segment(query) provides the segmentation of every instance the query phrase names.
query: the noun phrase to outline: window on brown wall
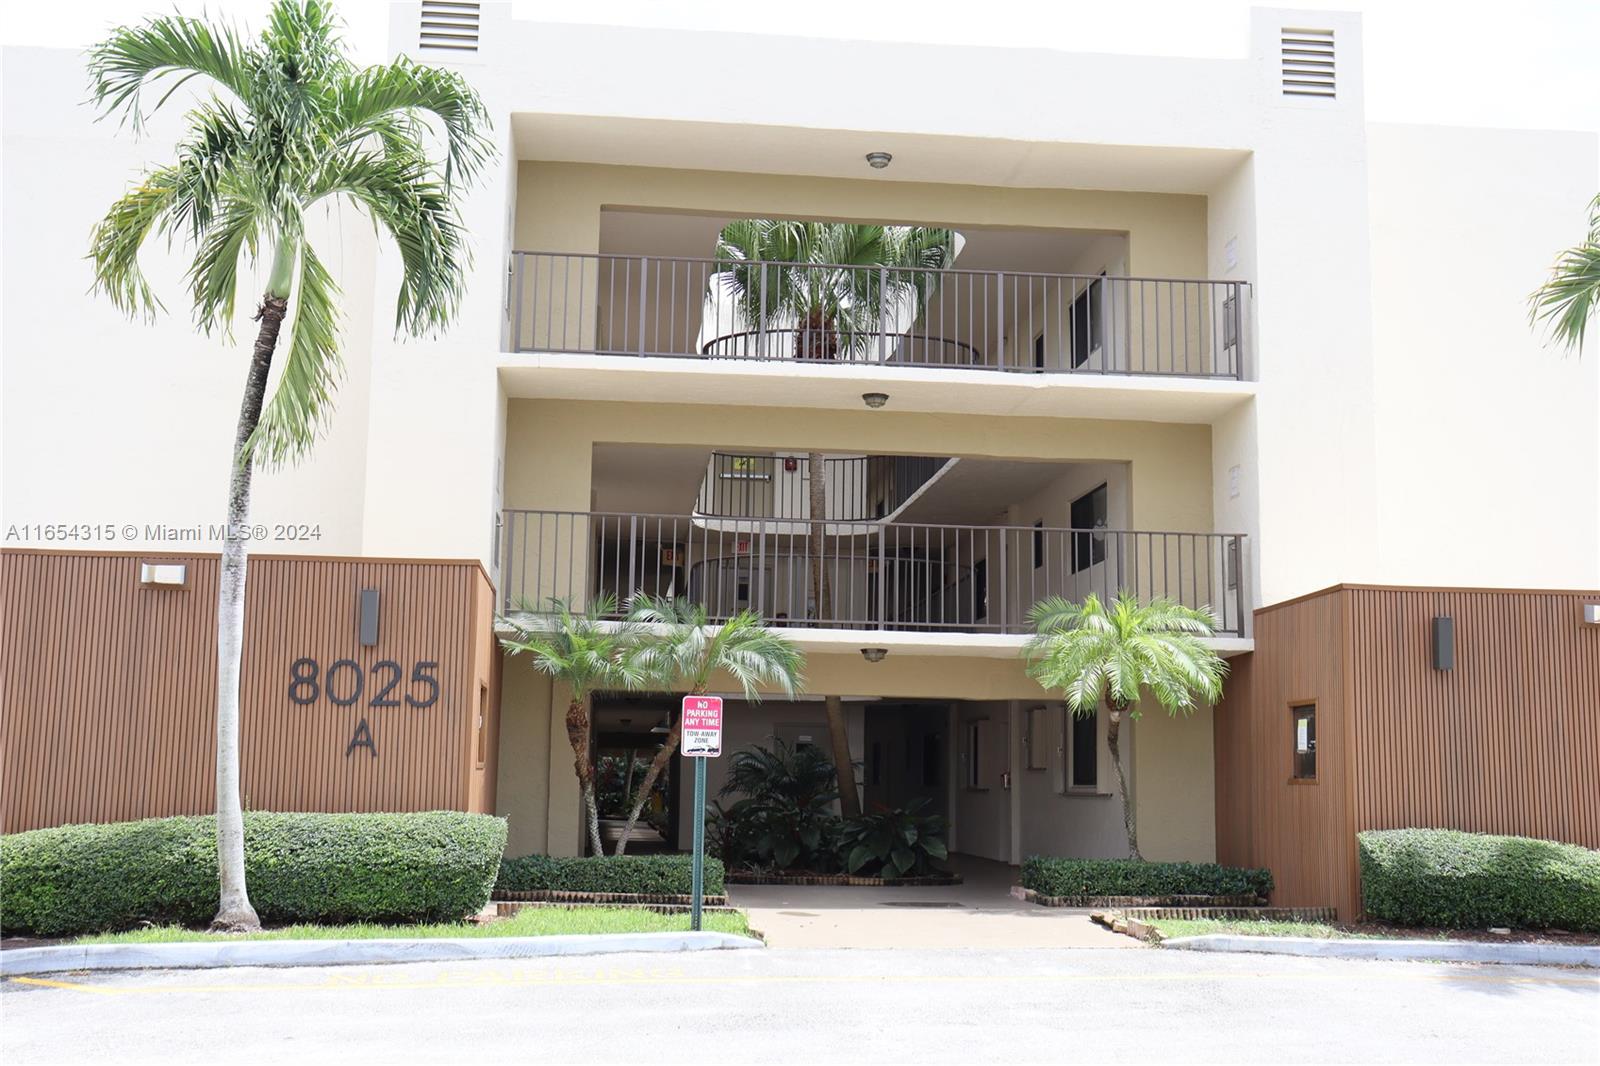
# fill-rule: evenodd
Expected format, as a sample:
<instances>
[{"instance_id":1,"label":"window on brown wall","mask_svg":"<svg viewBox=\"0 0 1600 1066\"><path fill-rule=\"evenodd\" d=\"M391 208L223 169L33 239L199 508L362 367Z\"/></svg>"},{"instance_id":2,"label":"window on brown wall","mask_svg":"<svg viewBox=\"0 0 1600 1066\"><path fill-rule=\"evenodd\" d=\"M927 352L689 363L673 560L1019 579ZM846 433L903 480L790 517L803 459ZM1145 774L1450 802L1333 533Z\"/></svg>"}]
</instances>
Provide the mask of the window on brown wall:
<instances>
[{"instance_id":1,"label":"window on brown wall","mask_svg":"<svg viewBox=\"0 0 1600 1066\"><path fill-rule=\"evenodd\" d=\"M1299 704L1291 707L1293 730L1292 766L1294 779L1311 780L1316 779L1316 704Z\"/></svg>"},{"instance_id":2,"label":"window on brown wall","mask_svg":"<svg viewBox=\"0 0 1600 1066\"><path fill-rule=\"evenodd\" d=\"M488 688L487 684L480 682L480 691L477 711L475 745L476 755L476 765L480 770L486 766L487 743L487 731L486 727L488 694Z\"/></svg>"}]
</instances>

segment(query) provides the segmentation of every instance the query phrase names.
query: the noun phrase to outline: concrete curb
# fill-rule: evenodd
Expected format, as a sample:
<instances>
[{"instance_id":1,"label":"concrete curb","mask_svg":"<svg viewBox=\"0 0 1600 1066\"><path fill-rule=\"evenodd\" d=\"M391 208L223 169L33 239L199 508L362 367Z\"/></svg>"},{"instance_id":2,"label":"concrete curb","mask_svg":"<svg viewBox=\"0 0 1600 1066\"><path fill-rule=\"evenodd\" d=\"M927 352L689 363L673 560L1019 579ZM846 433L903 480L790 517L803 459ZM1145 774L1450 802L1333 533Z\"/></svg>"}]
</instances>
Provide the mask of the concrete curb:
<instances>
[{"instance_id":1,"label":"concrete curb","mask_svg":"<svg viewBox=\"0 0 1600 1066\"><path fill-rule=\"evenodd\" d=\"M247 966L277 967L434 962L642 952L671 952L763 948L763 943L756 939L715 932L658 932L647 933L468 938L198 942L162 944L94 944L15 949L0 952L0 977L65 971L147 969L199 969Z\"/></svg>"},{"instance_id":2,"label":"concrete curb","mask_svg":"<svg viewBox=\"0 0 1600 1066\"><path fill-rule=\"evenodd\" d=\"M1600 946L1560 945L1521 943L1500 944L1468 941L1331 939L1210 934L1164 940L1161 946L1195 951L1261 953L1303 956L1395 960L1469 962L1517 965L1550 965L1600 967Z\"/></svg>"}]
</instances>

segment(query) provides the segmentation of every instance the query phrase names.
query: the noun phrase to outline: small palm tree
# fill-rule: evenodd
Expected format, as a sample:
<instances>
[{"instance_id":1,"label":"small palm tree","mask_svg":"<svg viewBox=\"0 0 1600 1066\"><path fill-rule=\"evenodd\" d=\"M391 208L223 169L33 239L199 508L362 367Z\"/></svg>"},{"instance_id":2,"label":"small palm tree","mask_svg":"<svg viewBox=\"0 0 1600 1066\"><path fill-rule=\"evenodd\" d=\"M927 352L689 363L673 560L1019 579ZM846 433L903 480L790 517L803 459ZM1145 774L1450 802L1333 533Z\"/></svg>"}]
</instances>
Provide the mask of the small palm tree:
<instances>
[{"instance_id":1,"label":"small palm tree","mask_svg":"<svg viewBox=\"0 0 1600 1066\"><path fill-rule=\"evenodd\" d=\"M766 627L759 616L749 611L740 612L721 625L710 625L705 605L682 598L659 598L640 593L630 604L629 623L636 627L634 642L627 653L629 670L671 690L684 685L692 695L705 695L711 676L719 670L733 677L747 699L759 702L761 684L775 685L792 697L803 683L804 655L794 643L780 633ZM663 744L652 761L636 793L624 830L616 845L615 855L624 855L629 838L656 783L681 740L681 715L677 715Z\"/></svg>"},{"instance_id":2,"label":"small palm tree","mask_svg":"<svg viewBox=\"0 0 1600 1066\"><path fill-rule=\"evenodd\" d=\"M248 45L231 26L171 14L117 30L88 53L92 99L105 116L116 115L136 129L187 81L212 88L187 114L189 129L172 163L151 168L112 206L90 237L95 288L128 314L152 317L160 304L139 266L139 253L154 234L192 248L187 278L197 323L205 333L228 335L235 320L241 264L272 264L254 318L258 324L233 443L226 509L229 531L248 527L252 469L294 463L308 452L331 413L333 396L343 375L339 349L339 288L306 239L306 219L313 210L347 200L396 241L402 265L396 328L417 336L437 332L451 320L461 299L468 256L458 218L454 179L471 180L490 152L487 114L476 94L459 75L400 60L361 69L348 59L330 6L321 0L275 0L260 39ZM219 575L216 785L220 904L213 928L236 931L260 928L246 890L239 776L239 684L247 558L245 539L232 533L224 537ZM443 167L431 159L432 124L442 136ZM267 389L279 347L287 351L274 388ZM147 111L145 90L164 90Z\"/></svg>"},{"instance_id":3,"label":"small palm tree","mask_svg":"<svg viewBox=\"0 0 1600 1066\"><path fill-rule=\"evenodd\" d=\"M1207 611L1183 606L1164 598L1142 606L1131 592L1123 590L1108 608L1092 593L1080 605L1055 596L1039 601L1028 614L1035 633L1023 651L1030 661L1028 673L1047 690L1062 691L1072 715L1091 717L1103 701L1108 713L1107 745L1117 776L1130 857L1141 860L1119 744L1122 717L1138 719L1141 694L1147 690L1171 715L1191 713L1197 702L1216 703L1228 665L1202 641L1215 632L1215 618Z\"/></svg>"},{"instance_id":4,"label":"small palm tree","mask_svg":"<svg viewBox=\"0 0 1600 1066\"><path fill-rule=\"evenodd\" d=\"M1591 214L1588 234L1582 242L1560 253L1548 279L1530 298L1530 315L1535 324L1543 323L1554 340L1581 355L1587 324L1600 306L1600 195L1590 205Z\"/></svg>"},{"instance_id":5,"label":"small palm tree","mask_svg":"<svg viewBox=\"0 0 1600 1066\"><path fill-rule=\"evenodd\" d=\"M501 619L501 626L511 632L500 640L509 655L530 654L536 670L568 686L569 700L565 723L581 793L592 854L602 855L592 759L589 699L595 691L614 688L639 689L648 679L631 654L639 631L632 623L612 621L617 609L615 599L607 594L590 603L586 610L576 611L564 600L552 597L543 610L527 606L517 615Z\"/></svg>"}]
</instances>

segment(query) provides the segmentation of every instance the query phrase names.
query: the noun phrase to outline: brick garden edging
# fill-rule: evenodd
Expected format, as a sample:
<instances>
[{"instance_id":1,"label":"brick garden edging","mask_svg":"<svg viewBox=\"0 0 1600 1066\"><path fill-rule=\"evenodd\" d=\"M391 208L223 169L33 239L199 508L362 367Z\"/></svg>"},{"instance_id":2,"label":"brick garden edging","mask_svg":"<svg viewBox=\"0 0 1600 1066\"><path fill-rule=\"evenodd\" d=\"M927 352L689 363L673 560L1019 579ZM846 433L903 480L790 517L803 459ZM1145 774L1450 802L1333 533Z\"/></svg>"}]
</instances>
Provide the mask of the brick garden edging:
<instances>
[{"instance_id":1,"label":"brick garden edging","mask_svg":"<svg viewBox=\"0 0 1600 1066\"><path fill-rule=\"evenodd\" d=\"M889 887L920 887L958 885L964 883L960 874L953 874L891 879L840 874L830 875L797 875L762 873L747 871L726 870L724 879L726 884L759 885Z\"/></svg>"},{"instance_id":2,"label":"brick garden edging","mask_svg":"<svg viewBox=\"0 0 1600 1066\"><path fill-rule=\"evenodd\" d=\"M1125 934L1141 940L1159 940L1160 936L1153 923L1161 919L1221 919L1236 918L1261 921L1308 922L1330 922L1335 920L1336 913L1333 907L1203 906L1193 907L1167 906L1163 907L1134 907L1123 909L1109 909L1092 913L1089 919L1115 932Z\"/></svg>"},{"instance_id":3,"label":"brick garden edging","mask_svg":"<svg viewBox=\"0 0 1600 1066\"><path fill-rule=\"evenodd\" d=\"M564 909L587 904L546 900L497 900L492 902L497 920L514 917L521 909L532 908ZM692 906L686 903L640 902L611 902L592 905L632 910L642 910L665 915L689 914ZM707 904L701 909L706 913L736 913L736 908L723 904ZM727 897L706 897L723 900ZM760 936L752 931L752 936Z\"/></svg>"},{"instance_id":4,"label":"brick garden edging","mask_svg":"<svg viewBox=\"0 0 1600 1066\"><path fill-rule=\"evenodd\" d=\"M1049 907L1094 908L1249 908L1252 914L1258 912L1260 901L1257 897L1248 895L1232 896L1177 895L1169 896L1045 896L1023 886L1012 886L1012 897Z\"/></svg>"},{"instance_id":5,"label":"brick garden edging","mask_svg":"<svg viewBox=\"0 0 1600 1066\"><path fill-rule=\"evenodd\" d=\"M567 905L593 905L602 906L625 905L672 905L688 907L692 902L691 895L684 894L609 893L556 890L532 890L516 891L496 890L490 902L531 902ZM704 904L710 906L727 905L727 895L709 894L703 896Z\"/></svg>"}]
</instances>

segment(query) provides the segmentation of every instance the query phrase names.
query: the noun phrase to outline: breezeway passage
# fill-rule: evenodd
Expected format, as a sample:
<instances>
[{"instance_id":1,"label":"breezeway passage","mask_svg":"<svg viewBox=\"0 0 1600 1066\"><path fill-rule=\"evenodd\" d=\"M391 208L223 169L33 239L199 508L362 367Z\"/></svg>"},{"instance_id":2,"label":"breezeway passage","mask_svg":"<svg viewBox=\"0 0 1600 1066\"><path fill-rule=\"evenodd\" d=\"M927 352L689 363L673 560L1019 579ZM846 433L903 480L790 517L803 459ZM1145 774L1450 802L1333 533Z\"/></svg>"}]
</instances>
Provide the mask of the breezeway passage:
<instances>
[{"instance_id":1,"label":"breezeway passage","mask_svg":"<svg viewBox=\"0 0 1600 1066\"><path fill-rule=\"evenodd\" d=\"M863 887L800 885L729 885L730 902L748 913L752 929L760 931L772 948L957 948L980 949L1025 948L1139 948L1138 942L1091 923L1086 909L1048 908L1014 899L1008 891L1016 879L1016 869L1005 864L957 855L953 863L965 878L961 885L938 887Z\"/></svg>"},{"instance_id":2,"label":"breezeway passage","mask_svg":"<svg viewBox=\"0 0 1600 1066\"><path fill-rule=\"evenodd\" d=\"M78 1061L114 1054L120 1061L217 1062L220 1047L245 1060L264 1057L284 1039L347 1062L477 1062L522 1059L535 1047L542 1061L607 1061L633 1058L638 1049L597 1039L593 1017L627 1017L632 1031L648 1035L651 1061L811 1062L823 1059L949 1062L1061 1060L1069 1033L1073 1058L1114 1062L1183 1061L1311 1062L1365 1060L1581 1061L1600 1041L1600 980L1567 971L1252 957L1204 957L1152 949L1125 951L768 951L699 954L664 963L659 956L283 970L243 969L211 973L152 972L0 986L4 1017L0 1054L11 1063Z\"/></svg>"}]
</instances>

